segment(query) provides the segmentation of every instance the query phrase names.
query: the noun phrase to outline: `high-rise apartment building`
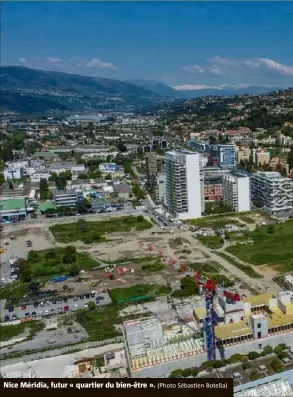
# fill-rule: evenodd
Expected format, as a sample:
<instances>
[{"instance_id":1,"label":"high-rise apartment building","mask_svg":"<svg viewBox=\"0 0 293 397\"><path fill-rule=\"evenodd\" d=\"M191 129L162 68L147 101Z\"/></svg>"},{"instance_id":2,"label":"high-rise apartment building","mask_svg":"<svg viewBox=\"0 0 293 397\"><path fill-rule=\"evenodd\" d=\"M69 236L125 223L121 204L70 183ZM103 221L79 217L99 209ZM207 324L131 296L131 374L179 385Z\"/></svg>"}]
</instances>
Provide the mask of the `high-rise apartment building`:
<instances>
[{"instance_id":1,"label":"high-rise apartment building","mask_svg":"<svg viewBox=\"0 0 293 397\"><path fill-rule=\"evenodd\" d=\"M250 190L250 179L248 176L240 174L224 174L223 177L223 203L233 209L233 211L239 212L250 211L251 207Z\"/></svg>"},{"instance_id":2,"label":"high-rise apartment building","mask_svg":"<svg viewBox=\"0 0 293 397\"><path fill-rule=\"evenodd\" d=\"M236 154L237 150L236 151L236 146L232 144L221 144L217 145L217 154L218 166L225 168L234 168L237 164Z\"/></svg>"},{"instance_id":3,"label":"high-rise apartment building","mask_svg":"<svg viewBox=\"0 0 293 397\"><path fill-rule=\"evenodd\" d=\"M293 214L293 180L289 178L283 177L277 172L256 172L251 177L251 187L252 201L255 206L261 208L268 213L277 216L289 216Z\"/></svg>"},{"instance_id":4,"label":"high-rise apartment building","mask_svg":"<svg viewBox=\"0 0 293 397\"><path fill-rule=\"evenodd\" d=\"M150 191L154 191L156 186L156 182L157 174L162 171L163 167L163 158L155 153L151 152L146 154L146 169L147 181L147 185Z\"/></svg>"},{"instance_id":5,"label":"high-rise apartment building","mask_svg":"<svg viewBox=\"0 0 293 397\"><path fill-rule=\"evenodd\" d=\"M201 154L189 151L173 151L165 153L165 204L169 213L179 219L185 219L200 218L204 209L204 189L203 178L200 167L200 155Z\"/></svg>"}]
</instances>

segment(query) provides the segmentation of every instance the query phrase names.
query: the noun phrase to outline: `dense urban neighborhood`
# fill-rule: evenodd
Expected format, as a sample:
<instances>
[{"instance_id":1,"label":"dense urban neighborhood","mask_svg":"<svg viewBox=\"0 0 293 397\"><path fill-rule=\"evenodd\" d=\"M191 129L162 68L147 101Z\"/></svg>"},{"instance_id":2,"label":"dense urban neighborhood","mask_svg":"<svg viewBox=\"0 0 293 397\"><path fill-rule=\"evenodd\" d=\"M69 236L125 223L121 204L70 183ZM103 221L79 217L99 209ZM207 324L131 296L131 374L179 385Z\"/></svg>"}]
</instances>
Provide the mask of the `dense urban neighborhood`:
<instances>
[{"instance_id":1,"label":"dense urban neighborhood","mask_svg":"<svg viewBox=\"0 0 293 397\"><path fill-rule=\"evenodd\" d=\"M1 167L0 208L1 230L1 372L3 377L87 377L234 378L235 395L244 396L246 385L282 373L292 373L293 369L293 107L292 90L281 90L261 95L246 95L173 100L145 107L138 112L116 111L63 114L59 111L32 115L10 110L1 112ZM290 388L288 379L278 379L282 388Z\"/></svg>"}]
</instances>

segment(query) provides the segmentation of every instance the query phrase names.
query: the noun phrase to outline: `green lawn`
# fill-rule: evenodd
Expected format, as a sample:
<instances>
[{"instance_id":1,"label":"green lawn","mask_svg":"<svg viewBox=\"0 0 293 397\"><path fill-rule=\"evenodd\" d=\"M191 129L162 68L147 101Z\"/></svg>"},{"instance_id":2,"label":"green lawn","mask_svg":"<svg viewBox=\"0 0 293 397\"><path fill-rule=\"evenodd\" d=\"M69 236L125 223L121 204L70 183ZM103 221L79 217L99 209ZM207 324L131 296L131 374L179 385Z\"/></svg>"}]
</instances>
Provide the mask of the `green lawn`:
<instances>
[{"instance_id":1,"label":"green lawn","mask_svg":"<svg viewBox=\"0 0 293 397\"><path fill-rule=\"evenodd\" d=\"M195 271L199 272L205 276L214 280L219 284L223 285L225 288L230 287L234 285L234 282L224 275L220 274L219 271L221 270L219 266L216 262L213 262L209 263L202 263L204 264L196 263L195 263L187 265Z\"/></svg>"},{"instance_id":2,"label":"green lawn","mask_svg":"<svg viewBox=\"0 0 293 397\"><path fill-rule=\"evenodd\" d=\"M156 258L155 260L151 261L148 263L142 265L142 270L146 272L157 272L162 270L165 269L165 265L161 260Z\"/></svg>"},{"instance_id":3,"label":"green lawn","mask_svg":"<svg viewBox=\"0 0 293 397\"><path fill-rule=\"evenodd\" d=\"M113 302L116 303L119 301L126 300L133 298L155 294L156 296L169 294L171 292L171 288L166 286L153 284L138 284L128 288L120 288L108 290Z\"/></svg>"},{"instance_id":4,"label":"green lawn","mask_svg":"<svg viewBox=\"0 0 293 397\"><path fill-rule=\"evenodd\" d=\"M259 278L263 278L263 276L255 271L250 265L245 265L240 263L236 260L232 258L228 255L222 252L217 252L216 254L220 256L224 259L249 276L249 277L259 279Z\"/></svg>"},{"instance_id":5,"label":"green lawn","mask_svg":"<svg viewBox=\"0 0 293 397\"><path fill-rule=\"evenodd\" d=\"M211 263L192 263L187 265L192 269L197 272L204 273L217 273L219 272L219 268L217 263L213 262L209 262Z\"/></svg>"},{"instance_id":6,"label":"green lawn","mask_svg":"<svg viewBox=\"0 0 293 397\"><path fill-rule=\"evenodd\" d=\"M225 227L224 226L229 224L238 225L239 223L236 219L231 219L229 214L229 218L228 216L216 216L206 217L195 219L190 220L189 222L196 226L203 227L208 227L216 229L221 228Z\"/></svg>"},{"instance_id":7,"label":"green lawn","mask_svg":"<svg viewBox=\"0 0 293 397\"><path fill-rule=\"evenodd\" d=\"M65 224L57 224L49 228L57 241L63 243L67 243L81 241L87 244L102 242L106 240L105 236L107 233L120 232L129 232L133 230L141 231L152 228L152 223L145 219L142 215L136 216L129 216L121 217L105 221L91 222L80 220L78 222Z\"/></svg>"},{"instance_id":8,"label":"green lawn","mask_svg":"<svg viewBox=\"0 0 293 397\"><path fill-rule=\"evenodd\" d=\"M31 339L35 336L35 335L43 329L44 329L44 323L43 323L39 321L29 321L31 322L27 322L13 325L4 325L0 327L0 342L4 342L9 340L15 337L19 336L24 333L26 329L30 330L29 336L26 338Z\"/></svg>"},{"instance_id":9,"label":"green lawn","mask_svg":"<svg viewBox=\"0 0 293 397\"><path fill-rule=\"evenodd\" d=\"M254 224L255 222L255 220L253 218L246 215L239 215L238 219L239 218L242 221L248 224Z\"/></svg>"},{"instance_id":10,"label":"green lawn","mask_svg":"<svg viewBox=\"0 0 293 397\"><path fill-rule=\"evenodd\" d=\"M118 308L114 305L108 305L106 306L102 306L92 311L86 310L81 310L76 312L76 320L84 327L87 332L89 336L89 341L97 341L114 338L123 334L114 326L119 323Z\"/></svg>"},{"instance_id":11,"label":"green lawn","mask_svg":"<svg viewBox=\"0 0 293 397\"><path fill-rule=\"evenodd\" d=\"M10 283L0 287L0 299L4 299L19 298L25 295L26 295L28 288L31 283L26 283L18 281L14 281L16 282Z\"/></svg>"},{"instance_id":12,"label":"green lawn","mask_svg":"<svg viewBox=\"0 0 293 397\"><path fill-rule=\"evenodd\" d=\"M293 270L293 221L285 222L287 223L271 226L264 226L246 234L248 238L252 239L254 243L250 245L245 245L239 244L227 248L227 251L246 262L256 265L270 265L281 271L288 272Z\"/></svg>"},{"instance_id":13,"label":"green lawn","mask_svg":"<svg viewBox=\"0 0 293 397\"><path fill-rule=\"evenodd\" d=\"M81 270L91 269L100 265L100 263L89 257L87 254L83 253L74 252L68 254L68 247L60 248L56 248L39 251L30 251L28 257L29 264L31 269L31 273L33 278L53 276L64 274L69 274L72 268L75 267ZM72 247L72 251L76 248Z\"/></svg>"},{"instance_id":14,"label":"green lawn","mask_svg":"<svg viewBox=\"0 0 293 397\"><path fill-rule=\"evenodd\" d=\"M220 249L223 245L223 240L221 236L199 236L199 240L205 245L209 248L214 249Z\"/></svg>"}]
</instances>

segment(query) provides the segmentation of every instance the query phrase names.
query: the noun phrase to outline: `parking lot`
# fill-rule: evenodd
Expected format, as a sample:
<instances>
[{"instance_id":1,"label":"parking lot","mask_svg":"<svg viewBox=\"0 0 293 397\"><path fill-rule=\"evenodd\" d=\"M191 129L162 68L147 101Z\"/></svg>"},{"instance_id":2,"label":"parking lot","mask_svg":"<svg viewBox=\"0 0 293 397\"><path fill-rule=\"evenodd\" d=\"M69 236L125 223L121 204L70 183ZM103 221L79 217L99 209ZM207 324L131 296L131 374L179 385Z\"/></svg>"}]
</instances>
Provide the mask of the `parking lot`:
<instances>
[{"instance_id":1,"label":"parking lot","mask_svg":"<svg viewBox=\"0 0 293 397\"><path fill-rule=\"evenodd\" d=\"M76 296L72 298L64 299L59 298L47 300L37 300L34 304L17 307L11 306L8 308L2 309L1 314L1 321L12 321L17 319L32 318L51 316L81 309L87 308L88 303L92 301L97 305L101 306L109 304L112 302L111 298L107 292L96 294L89 294ZM0 307L4 307L3 303Z\"/></svg>"}]
</instances>

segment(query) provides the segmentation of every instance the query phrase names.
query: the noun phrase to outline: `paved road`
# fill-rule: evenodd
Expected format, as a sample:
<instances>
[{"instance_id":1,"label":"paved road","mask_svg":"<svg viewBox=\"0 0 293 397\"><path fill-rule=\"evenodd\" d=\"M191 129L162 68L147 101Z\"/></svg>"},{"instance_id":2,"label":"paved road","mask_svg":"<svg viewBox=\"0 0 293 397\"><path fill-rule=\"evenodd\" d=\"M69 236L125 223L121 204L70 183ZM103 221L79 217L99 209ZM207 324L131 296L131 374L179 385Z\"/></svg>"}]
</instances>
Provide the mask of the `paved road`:
<instances>
[{"instance_id":1,"label":"paved road","mask_svg":"<svg viewBox=\"0 0 293 397\"><path fill-rule=\"evenodd\" d=\"M46 304L46 298L39 299L41 298L36 299L39 303L43 302L43 306L39 305L36 309L33 304L28 305L23 307L14 307L14 311L10 313L8 309L2 309L1 314L1 320L3 321L8 314L10 320L12 320L12 316L16 315L18 319L26 318L26 313L30 313L27 317L31 317L33 312L35 312L37 317L41 317L60 313L64 313L64 306L68 306L68 311L72 311L85 308L87 303L91 301L96 302L96 296L104 298L99 301L98 305L102 306L112 303L111 299L108 293L99 293L92 297L86 298L84 294L84 299L80 299L80 295L77 296L77 300L74 300L74 298L69 298L66 303L60 298L61 302L59 302L59 298L56 298L56 304L52 303L53 300L50 297L49 301L50 303ZM54 313L50 312L54 309Z\"/></svg>"}]
</instances>

